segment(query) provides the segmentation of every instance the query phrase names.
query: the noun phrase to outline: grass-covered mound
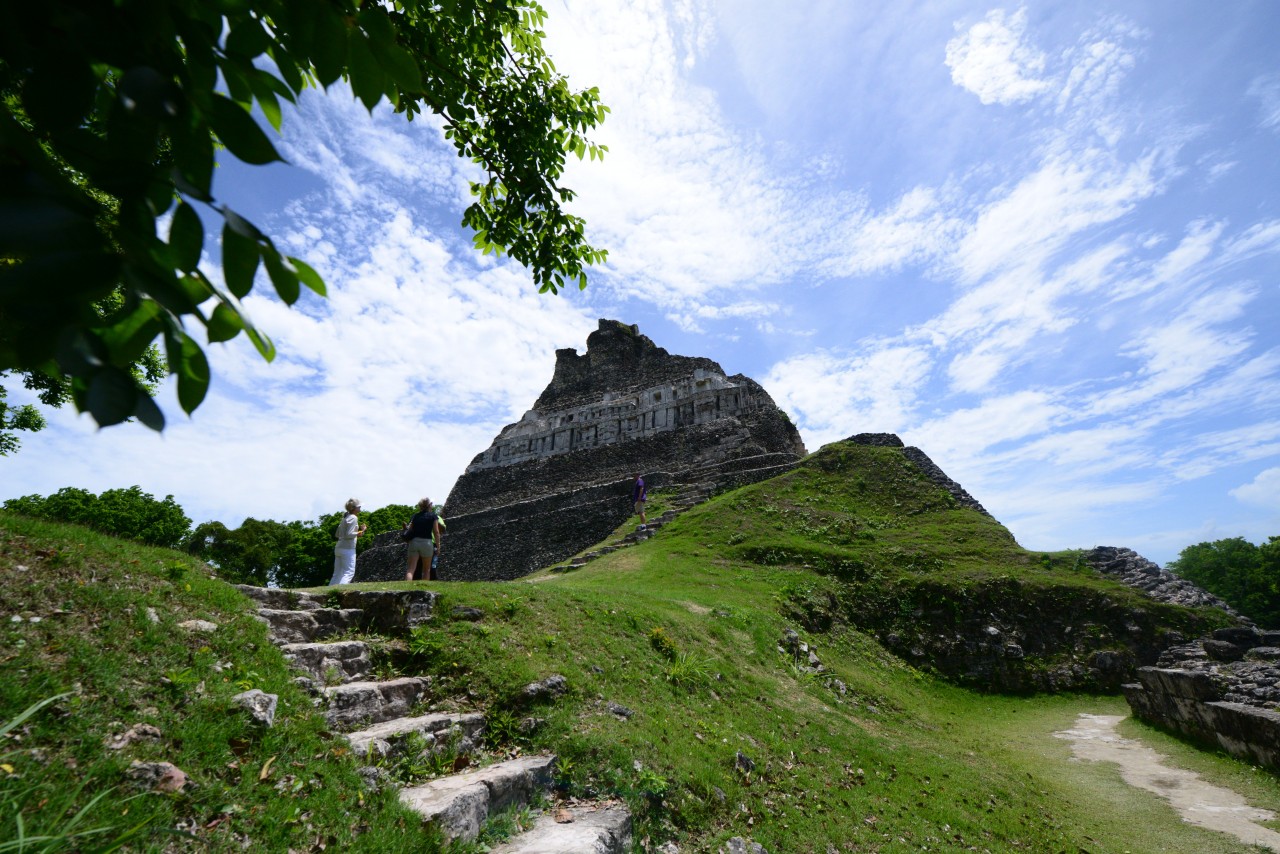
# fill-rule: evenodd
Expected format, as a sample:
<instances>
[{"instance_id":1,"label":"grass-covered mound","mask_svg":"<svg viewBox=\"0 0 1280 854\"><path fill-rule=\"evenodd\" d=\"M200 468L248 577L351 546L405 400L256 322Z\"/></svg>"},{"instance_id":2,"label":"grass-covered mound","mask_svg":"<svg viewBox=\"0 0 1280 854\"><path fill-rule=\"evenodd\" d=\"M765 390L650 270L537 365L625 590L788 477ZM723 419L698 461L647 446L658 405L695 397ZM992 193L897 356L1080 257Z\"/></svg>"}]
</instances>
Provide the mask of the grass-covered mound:
<instances>
[{"instance_id":1,"label":"grass-covered mound","mask_svg":"<svg viewBox=\"0 0 1280 854\"><path fill-rule=\"evenodd\" d=\"M1141 593L1097 575L1078 552L1048 554L1028 552L994 518L960 505L896 449L843 442L826 446L790 473L741 490L680 517L682 537L737 563L802 570L782 579L779 588L796 618L813 631L841 622L874 633L889 649L915 663L976 687L1010 691L1045 690L1116 690L1139 663L1149 663L1177 637L1196 637L1232 621L1217 609L1191 609L1155 603Z\"/></svg>"}]
</instances>

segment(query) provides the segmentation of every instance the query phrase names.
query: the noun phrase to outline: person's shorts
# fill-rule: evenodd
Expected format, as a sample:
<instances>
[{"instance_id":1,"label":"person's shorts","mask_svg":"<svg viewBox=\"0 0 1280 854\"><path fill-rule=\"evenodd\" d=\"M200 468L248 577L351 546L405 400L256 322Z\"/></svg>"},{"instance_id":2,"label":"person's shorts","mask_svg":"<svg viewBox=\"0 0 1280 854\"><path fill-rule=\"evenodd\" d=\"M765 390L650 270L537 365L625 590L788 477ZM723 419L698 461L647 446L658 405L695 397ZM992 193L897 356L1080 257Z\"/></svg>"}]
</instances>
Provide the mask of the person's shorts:
<instances>
[{"instance_id":1,"label":"person's shorts","mask_svg":"<svg viewBox=\"0 0 1280 854\"><path fill-rule=\"evenodd\" d=\"M432 538L414 538L408 542L408 555L417 554L430 560L433 555L434 549L434 544Z\"/></svg>"},{"instance_id":2,"label":"person's shorts","mask_svg":"<svg viewBox=\"0 0 1280 854\"><path fill-rule=\"evenodd\" d=\"M646 499L642 499L635 502L634 507L634 512L637 514L643 513L645 509L646 503Z\"/></svg>"}]
</instances>

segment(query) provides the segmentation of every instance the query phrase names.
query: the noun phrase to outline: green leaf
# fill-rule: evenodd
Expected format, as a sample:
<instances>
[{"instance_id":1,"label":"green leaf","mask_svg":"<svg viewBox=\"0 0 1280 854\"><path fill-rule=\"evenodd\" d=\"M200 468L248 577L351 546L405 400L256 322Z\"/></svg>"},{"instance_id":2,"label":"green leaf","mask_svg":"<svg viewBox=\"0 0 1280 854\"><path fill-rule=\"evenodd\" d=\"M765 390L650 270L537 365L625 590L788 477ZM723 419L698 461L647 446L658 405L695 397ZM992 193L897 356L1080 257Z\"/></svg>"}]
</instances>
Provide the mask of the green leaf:
<instances>
[{"instance_id":1,"label":"green leaf","mask_svg":"<svg viewBox=\"0 0 1280 854\"><path fill-rule=\"evenodd\" d=\"M207 280L200 276L188 274L177 279L179 287L188 300L194 310L202 303L215 293L209 286Z\"/></svg>"},{"instance_id":2,"label":"green leaf","mask_svg":"<svg viewBox=\"0 0 1280 854\"><path fill-rule=\"evenodd\" d=\"M245 331L255 347L265 360L269 362L274 360L276 351L273 344L270 339L255 328L247 326Z\"/></svg>"},{"instance_id":3,"label":"green leaf","mask_svg":"<svg viewBox=\"0 0 1280 854\"><path fill-rule=\"evenodd\" d=\"M176 210L170 227L169 242L173 263L177 269L188 272L198 266L204 244L204 232L202 223L198 214L191 205L181 201Z\"/></svg>"},{"instance_id":4,"label":"green leaf","mask_svg":"<svg viewBox=\"0 0 1280 854\"><path fill-rule=\"evenodd\" d=\"M189 414L195 410L203 400L207 392L210 380L210 373L207 360L201 348L189 335L180 332L167 337L170 368L177 376L177 390L179 402L185 412Z\"/></svg>"},{"instance_id":5,"label":"green leaf","mask_svg":"<svg viewBox=\"0 0 1280 854\"><path fill-rule=\"evenodd\" d=\"M224 279L229 290L238 298L243 298L251 291L260 256L259 243L242 236L228 223L222 231L222 258Z\"/></svg>"},{"instance_id":6,"label":"green leaf","mask_svg":"<svg viewBox=\"0 0 1280 854\"><path fill-rule=\"evenodd\" d=\"M284 82L292 92L287 99L293 101L292 93L301 92L304 86L304 80L291 54L282 47L274 44L269 52Z\"/></svg>"},{"instance_id":7,"label":"green leaf","mask_svg":"<svg viewBox=\"0 0 1280 854\"><path fill-rule=\"evenodd\" d=\"M326 88L338 78L347 64L347 26L342 17L327 3L316 4L314 19L314 40L311 60L315 67L318 80Z\"/></svg>"},{"instance_id":8,"label":"green leaf","mask_svg":"<svg viewBox=\"0 0 1280 854\"><path fill-rule=\"evenodd\" d=\"M234 101L215 93L212 98L209 120L217 136L238 159L250 164L259 165L282 160L265 134L246 110Z\"/></svg>"},{"instance_id":9,"label":"green leaf","mask_svg":"<svg viewBox=\"0 0 1280 854\"><path fill-rule=\"evenodd\" d=\"M206 202L212 202L211 190L212 174L214 163L213 144L207 130L203 128L193 128L188 132L175 133L171 138L174 162L173 177L176 188L185 195Z\"/></svg>"},{"instance_id":10,"label":"green leaf","mask_svg":"<svg viewBox=\"0 0 1280 854\"><path fill-rule=\"evenodd\" d=\"M162 310L159 304L153 300L148 299L140 302L135 309L120 317L110 326L101 331L100 340L105 346L110 359L117 364L126 364L135 361L147 347L164 330L159 319Z\"/></svg>"},{"instance_id":11,"label":"green leaf","mask_svg":"<svg viewBox=\"0 0 1280 854\"><path fill-rule=\"evenodd\" d=\"M271 75L260 71L249 78L249 84L261 110L275 131L280 132L282 125L282 112L274 90L267 81L276 79Z\"/></svg>"},{"instance_id":12,"label":"green leaf","mask_svg":"<svg viewBox=\"0 0 1280 854\"><path fill-rule=\"evenodd\" d=\"M152 397L147 394L139 394L135 396L136 404L133 416L146 426L157 432L162 432L165 425L164 416Z\"/></svg>"},{"instance_id":13,"label":"green leaf","mask_svg":"<svg viewBox=\"0 0 1280 854\"><path fill-rule=\"evenodd\" d=\"M367 109L372 110L381 98L386 86L386 76L374 56L364 35L360 30L351 29L348 45L349 59L348 74L354 94L364 103Z\"/></svg>"},{"instance_id":14,"label":"green leaf","mask_svg":"<svg viewBox=\"0 0 1280 854\"><path fill-rule=\"evenodd\" d=\"M290 256L288 259L297 272L299 280L305 285L320 296L327 296L327 290L323 280L315 270L306 263L295 257Z\"/></svg>"},{"instance_id":15,"label":"green leaf","mask_svg":"<svg viewBox=\"0 0 1280 854\"><path fill-rule=\"evenodd\" d=\"M251 240L258 241L266 240L264 234L249 221L240 216L228 207L223 206L220 210L224 217L226 224L240 235Z\"/></svg>"},{"instance_id":16,"label":"green leaf","mask_svg":"<svg viewBox=\"0 0 1280 854\"><path fill-rule=\"evenodd\" d=\"M274 248L264 247L262 251L262 257L270 278L280 298L288 305L292 305L300 296L299 276L286 259L282 259L280 255Z\"/></svg>"},{"instance_id":17,"label":"green leaf","mask_svg":"<svg viewBox=\"0 0 1280 854\"><path fill-rule=\"evenodd\" d=\"M240 55L247 59L253 59L266 50L270 41L260 22L254 17L244 17L232 27L225 42L226 53Z\"/></svg>"},{"instance_id":18,"label":"green leaf","mask_svg":"<svg viewBox=\"0 0 1280 854\"><path fill-rule=\"evenodd\" d=\"M117 368L108 366L94 373L88 384L88 389L85 399L85 406L100 428L123 422L137 410L137 397L145 394L139 390L136 383L129 374Z\"/></svg>"},{"instance_id":19,"label":"green leaf","mask_svg":"<svg viewBox=\"0 0 1280 854\"><path fill-rule=\"evenodd\" d=\"M244 321L240 313L228 303L221 302L215 308L207 324L208 339L210 343L217 343L227 341L236 337L245 327Z\"/></svg>"},{"instance_id":20,"label":"green leaf","mask_svg":"<svg viewBox=\"0 0 1280 854\"><path fill-rule=\"evenodd\" d=\"M382 6L374 4L366 7L360 14L359 22L367 34L370 48L384 72L398 85L407 92L415 93L422 91L422 79L417 63L411 54L397 43L395 29Z\"/></svg>"}]
</instances>

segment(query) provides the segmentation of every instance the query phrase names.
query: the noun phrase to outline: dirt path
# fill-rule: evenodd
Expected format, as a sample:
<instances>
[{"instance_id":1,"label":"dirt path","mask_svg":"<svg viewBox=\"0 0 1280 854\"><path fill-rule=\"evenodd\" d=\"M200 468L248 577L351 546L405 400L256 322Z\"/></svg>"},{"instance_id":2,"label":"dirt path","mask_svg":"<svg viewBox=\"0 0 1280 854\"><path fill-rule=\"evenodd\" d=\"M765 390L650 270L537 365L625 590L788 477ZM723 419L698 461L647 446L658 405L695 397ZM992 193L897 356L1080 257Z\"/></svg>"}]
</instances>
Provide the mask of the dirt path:
<instances>
[{"instance_id":1,"label":"dirt path","mask_svg":"<svg viewBox=\"0 0 1280 854\"><path fill-rule=\"evenodd\" d=\"M1154 793L1167 800L1189 823L1231 835L1245 843L1280 852L1280 834L1254 823L1275 818L1275 814L1267 810L1251 807L1236 792L1210 784L1194 773L1162 764L1165 757L1139 742L1121 737L1115 729L1124 716L1081 714L1072 729L1054 733L1055 737L1072 741L1074 757L1077 761L1112 762L1119 766L1123 780L1131 785Z\"/></svg>"}]
</instances>

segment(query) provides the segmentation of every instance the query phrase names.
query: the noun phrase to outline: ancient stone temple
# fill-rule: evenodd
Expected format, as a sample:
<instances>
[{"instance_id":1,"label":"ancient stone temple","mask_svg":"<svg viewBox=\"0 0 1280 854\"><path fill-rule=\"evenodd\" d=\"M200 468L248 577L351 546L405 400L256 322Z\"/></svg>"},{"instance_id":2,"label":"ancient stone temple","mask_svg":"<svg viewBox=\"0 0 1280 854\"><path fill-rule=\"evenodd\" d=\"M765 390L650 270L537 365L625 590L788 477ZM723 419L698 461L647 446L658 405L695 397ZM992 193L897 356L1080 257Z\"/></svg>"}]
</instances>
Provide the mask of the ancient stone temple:
<instances>
[{"instance_id":1,"label":"ancient stone temple","mask_svg":"<svg viewBox=\"0 0 1280 854\"><path fill-rule=\"evenodd\" d=\"M806 453L796 428L760 385L742 374L729 376L711 359L671 355L632 325L602 319L582 355L573 348L558 350L553 378L534 405L519 421L504 428L486 450L476 455L446 500L447 537L440 574L444 580L512 579L559 561L604 538L631 515L630 493L633 474L642 472L650 488L722 490L768 478L788 469ZM401 578L404 548L391 533L361 556L356 581Z\"/></svg>"}]
</instances>

